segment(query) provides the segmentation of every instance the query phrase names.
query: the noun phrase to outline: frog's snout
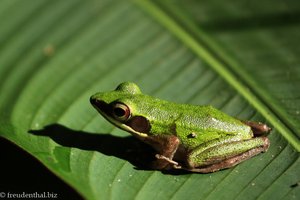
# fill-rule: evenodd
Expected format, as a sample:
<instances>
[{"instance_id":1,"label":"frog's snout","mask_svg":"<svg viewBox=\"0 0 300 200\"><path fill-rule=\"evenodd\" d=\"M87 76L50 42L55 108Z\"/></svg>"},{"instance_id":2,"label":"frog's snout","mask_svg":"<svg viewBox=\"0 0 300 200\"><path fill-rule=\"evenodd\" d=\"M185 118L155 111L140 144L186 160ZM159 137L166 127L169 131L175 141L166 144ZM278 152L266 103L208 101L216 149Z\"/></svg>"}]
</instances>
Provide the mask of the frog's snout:
<instances>
[{"instance_id":1,"label":"frog's snout","mask_svg":"<svg viewBox=\"0 0 300 200\"><path fill-rule=\"evenodd\" d=\"M99 109L103 107L105 103L104 102L99 100L96 98L92 96L91 98L90 96L90 102L94 107L99 108Z\"/></svg>"},{"instance_id":2,"label":"frog's snout","mask_svg":"<svg viewBox=\"0 0 300 200\"><path fill-rule=\"evenodd\" d=\"M109 112L110 109L108 104L101 100L100 100L97 98L93 96L91 97L90 98L90 102L100 113L104 112L106 112L104 113Z\"/></svg>"},{"instance_id":3,"label":"frog's snout","mask_svg":"<svg viewBox=\"0 0 300 200\"><path fill-rule=\"evenodd\" d=\"M97 99L92 96L90 98L90 102L93 106L94 105L97 103Z\"/></svg>"}]
</instances>

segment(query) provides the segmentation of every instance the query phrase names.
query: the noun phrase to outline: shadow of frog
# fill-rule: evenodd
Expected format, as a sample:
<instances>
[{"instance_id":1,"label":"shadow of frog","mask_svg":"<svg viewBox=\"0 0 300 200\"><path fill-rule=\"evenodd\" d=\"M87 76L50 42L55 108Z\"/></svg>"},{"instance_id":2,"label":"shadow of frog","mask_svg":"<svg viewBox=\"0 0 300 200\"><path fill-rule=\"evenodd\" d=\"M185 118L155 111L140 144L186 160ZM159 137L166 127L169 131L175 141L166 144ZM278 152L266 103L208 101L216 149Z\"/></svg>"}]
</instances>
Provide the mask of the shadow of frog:
<instances>
[{"instance_id":1,"label":"shadow of frog","mask_svg":"<svg viewBox=\"0 0 300 200\"><path fill-rule=\"evenodd\" d=\"M48 136L57 143L63 146L68 147L73 147L78 148L83 150L96 151L104 154L108 156L114 156L128 161L138 169L143 170L151 170L151 164L155 158L155 151L148 145L143 143L132 136L124 137L120 137L114 136L110 134L99 134L82 131L73 130L59 124L52 124L46 126L40 130L29 130L28 132L34 135L41 136Z\"/></svg>"}]
</instances>

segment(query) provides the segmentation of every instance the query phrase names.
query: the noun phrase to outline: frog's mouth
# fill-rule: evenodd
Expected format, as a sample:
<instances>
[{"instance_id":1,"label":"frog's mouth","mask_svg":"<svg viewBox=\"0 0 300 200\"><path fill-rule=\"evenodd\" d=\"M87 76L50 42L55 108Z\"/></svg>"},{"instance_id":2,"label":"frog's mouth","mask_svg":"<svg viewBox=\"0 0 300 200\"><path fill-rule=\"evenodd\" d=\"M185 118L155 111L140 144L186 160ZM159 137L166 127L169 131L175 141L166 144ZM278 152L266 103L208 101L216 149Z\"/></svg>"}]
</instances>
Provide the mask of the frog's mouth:
<instances>
[{"instance_id":1,"label":"frog's mouth","mask_svg":"<svg viewBox=\"0 0 300 200\"><path fill-rule=\"evenodd\" d=\"M103 101L98 100L93 98L91 98L90 101L93 106L103 117L114 125L122 129L131 133L135 136L142 138L148 137L148 134L140 131L138 131L131 127L132 125L132 121L134 120L130 120L125 122L121 122L112 117L112 109L110 105ZM135 119L138 119L138 117L135 117Z\"/></svg>"}]
</instances>

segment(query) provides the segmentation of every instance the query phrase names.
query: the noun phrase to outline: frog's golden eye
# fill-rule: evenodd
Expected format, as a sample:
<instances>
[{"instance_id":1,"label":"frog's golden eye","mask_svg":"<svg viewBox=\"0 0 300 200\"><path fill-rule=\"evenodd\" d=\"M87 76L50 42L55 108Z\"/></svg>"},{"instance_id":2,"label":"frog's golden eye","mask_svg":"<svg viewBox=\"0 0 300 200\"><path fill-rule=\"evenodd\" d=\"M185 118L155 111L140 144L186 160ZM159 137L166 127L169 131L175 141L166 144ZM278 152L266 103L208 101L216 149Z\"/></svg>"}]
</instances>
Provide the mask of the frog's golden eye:
<instances>
[{"instance_id":1,"label":"frog's golden eye","mask_svg":"<svg viewBox=\"0 0 300 200\"><path fill-rule=\"evenodd\" d=\"M122 103L115 103L112 108L112 111L114 118L120 121L125 121L129 119L130 115L131 115L130 110L128 106Z\"/></svg>"}]
</instances>

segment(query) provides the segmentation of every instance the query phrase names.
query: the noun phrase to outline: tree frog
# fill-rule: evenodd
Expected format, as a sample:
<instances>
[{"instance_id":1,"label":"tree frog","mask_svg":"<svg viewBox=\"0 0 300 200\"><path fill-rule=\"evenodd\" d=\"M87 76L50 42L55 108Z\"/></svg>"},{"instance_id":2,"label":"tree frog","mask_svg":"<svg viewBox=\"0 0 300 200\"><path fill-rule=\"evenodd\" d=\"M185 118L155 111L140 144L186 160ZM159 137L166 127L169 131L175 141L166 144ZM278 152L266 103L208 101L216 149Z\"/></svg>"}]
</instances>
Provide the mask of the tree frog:
<instances>
[{"instance_id":1,"label":"tree frog","mask_svg":"<svg viewBox=\"0 0 300 200\"><path fill-rule=\"evenodd\" d=\"M209 105L204 106L175 103L153 97L142 93L140 89L135 83L129 82L123 82L113 91L97 93L90 98L90 102L103 117L117 127L130 133L140 140L152 146L157 153L155 161L154 168L159 170L178 169L202 173L208 173L235 166L241 162L267 150L270 144L269 140L265 135L271 130L267 125L257 122L239 120L224 113Z\"/></svg>"}]
</instances>

